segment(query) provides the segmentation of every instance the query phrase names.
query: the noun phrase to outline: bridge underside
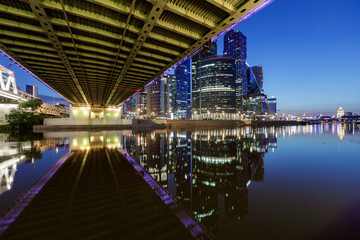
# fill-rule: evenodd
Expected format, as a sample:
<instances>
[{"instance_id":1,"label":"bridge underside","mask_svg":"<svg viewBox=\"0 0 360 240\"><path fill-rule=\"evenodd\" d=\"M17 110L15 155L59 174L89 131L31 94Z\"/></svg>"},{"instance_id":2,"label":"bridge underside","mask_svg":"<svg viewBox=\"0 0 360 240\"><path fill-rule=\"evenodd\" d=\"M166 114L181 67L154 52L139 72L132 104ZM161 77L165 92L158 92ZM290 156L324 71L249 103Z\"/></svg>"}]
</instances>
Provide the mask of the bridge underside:
<instances>
[{"instance_id":1,"label":"bridge underside","mask_svg":"<svg viewBox=\"0 0 360 240\"><path fill-rule=\"evenodd\" d=\"M0 0L0 45L1 53L12 60L36 78L46 84L74 105L112 106L119 105L150 82L157 79L167 70L185 58L200 50L203 44L222 35L226 29L230 29L274 0L199 0L195 1L183 0L63 0Z\"/></svg>"}]
</instances>

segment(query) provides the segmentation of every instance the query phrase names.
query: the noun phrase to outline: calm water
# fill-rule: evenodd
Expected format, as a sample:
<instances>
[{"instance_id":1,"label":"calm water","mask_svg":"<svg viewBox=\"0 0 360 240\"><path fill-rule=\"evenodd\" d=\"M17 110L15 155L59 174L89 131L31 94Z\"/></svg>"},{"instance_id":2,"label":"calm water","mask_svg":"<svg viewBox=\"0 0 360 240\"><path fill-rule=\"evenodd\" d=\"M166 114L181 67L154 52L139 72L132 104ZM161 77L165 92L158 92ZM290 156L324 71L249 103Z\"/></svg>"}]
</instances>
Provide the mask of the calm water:
<instances>
[{"instance_id":1,"label":"calm water","mask_svg":"<svg viewBox=\"0 0 360 240\"><path fill-rule=\"evenodd\" d=\"M12 182L4 184L3 171L12 174L11 169L2 170L0 198L1 213L27 188L38 178L62 155L69 150L85 149L105 147L110 148L124 148L158 181L172 194L219 239L356 239L360 238L360 134L359 125L321 124L323 125L270 128L248 128L185 132L177 132L162 130L146 133L142 132L136 133L129 131L84 132L50 133L45 134L50 149L40 151L42 156L34 160L21 149L36 149L36 147L22 147L24 143L7 142L6 138L2 139L3 152L10 151L5 148L18 150L1 158L0 165L12 156L26 156L17 163Z\"/></svg>"}]
</instances>

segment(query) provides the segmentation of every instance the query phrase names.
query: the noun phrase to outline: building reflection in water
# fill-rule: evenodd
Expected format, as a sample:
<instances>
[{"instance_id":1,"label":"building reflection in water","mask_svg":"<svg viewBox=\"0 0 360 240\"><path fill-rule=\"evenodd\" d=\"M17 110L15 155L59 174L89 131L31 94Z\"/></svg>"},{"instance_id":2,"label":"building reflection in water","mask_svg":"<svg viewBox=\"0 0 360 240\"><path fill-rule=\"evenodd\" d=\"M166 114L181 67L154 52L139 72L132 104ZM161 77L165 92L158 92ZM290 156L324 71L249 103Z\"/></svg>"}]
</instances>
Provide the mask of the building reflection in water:
<instances>
[{"instance_id":1,"label":"building reflection in water","mask_svg":"<svg viewBox=\"0 0 360 240\"><path fill-rule=\"evenodd\" d=\"M121 135L121 146L127 150L146 170L172 194L181 200L182 204L213 232L217 232L219 217L219 208L224 209L227 217L233 219L240 219L248 212L248 188L252 181L260 182L264 180L264 155L269 151L273 152L277 147L277 137L290 138L294 135L315 135L333 132L332 135L338 135L341 140L348 134L354 134L355 131L359 131L359 126L355 124L339 124L326 123L317 125L291 126L263 128L252 128L248 127L237 129L230 129L188 132L176 132L161 130L147 133L141 132L133 134Z\"/></svg>"},{"instance_id":2,"label":"building reflection in water","mask_svg":"<svg viewBox=\"0 0 360 240\"><path fill-rule=\"evenodd\" d=\"M212 231L216 231L218 225L219 209L219 195L224 196L224 203L225 214L231 219L239 219L247 213L248 203L248 187L252 181L263 181L264 175L264 167L263 156L270 149L277 148L277 138L275 128L261 128L257 129L244 128L240 129L187 132L156 131L149 133L138 133L130 135L122 135L121 145L159 182L181 201L184 206Z\"/></svg>"}]
</instances>

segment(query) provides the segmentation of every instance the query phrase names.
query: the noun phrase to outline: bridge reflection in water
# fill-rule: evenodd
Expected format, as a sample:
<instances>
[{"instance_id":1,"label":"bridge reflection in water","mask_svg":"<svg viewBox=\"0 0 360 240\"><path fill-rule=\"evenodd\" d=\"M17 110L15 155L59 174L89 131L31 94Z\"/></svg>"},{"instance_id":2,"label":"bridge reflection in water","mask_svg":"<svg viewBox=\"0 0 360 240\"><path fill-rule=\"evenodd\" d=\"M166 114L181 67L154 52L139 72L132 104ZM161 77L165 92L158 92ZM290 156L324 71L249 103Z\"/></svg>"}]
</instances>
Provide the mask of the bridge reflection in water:
<instances>
[{"instance_id":1,"label":"bridge reflection in water","mask_svg":"<svg viewBox=\"0 0 360 240\"><path fill-rule=\"evenodd\" d=\"M15 179L15 175L19 165L23 162L30 162L33 164L42 157L42 153L50 148L54 148L57 153L58 151L58 147L63 147L66 141L65 139L49 139L43 140L21 141L16 141L11 139L6 135L0 135L0 196L4 193L11 190L13 184Z\"/></svg>"}]
</instances>

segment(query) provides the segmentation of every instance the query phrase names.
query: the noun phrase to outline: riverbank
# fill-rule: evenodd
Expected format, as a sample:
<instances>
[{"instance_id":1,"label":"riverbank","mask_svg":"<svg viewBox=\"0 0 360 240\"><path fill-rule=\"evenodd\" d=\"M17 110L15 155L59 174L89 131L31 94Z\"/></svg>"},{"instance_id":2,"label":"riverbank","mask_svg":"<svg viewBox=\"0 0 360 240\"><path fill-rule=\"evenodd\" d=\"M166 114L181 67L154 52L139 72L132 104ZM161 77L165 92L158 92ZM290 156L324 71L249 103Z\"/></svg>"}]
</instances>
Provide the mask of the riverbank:
<instances>
[{"instance_id":1,"label":"riverbank","mask_svg":"<svg viewBox=\"0 0 360 240\"><path fill-rule=\"evenodd\" d=\"M266 126L287 126L298 125L315 124L310 122L300 121L275 121L253 120L145 120L134 119L130 120L126 120L126 124L116 124L111 124L105 125L101 124L79 125L35 125L33 128L34 132L61 131L80 131L78 130L87 131L114 130L127 130L144 131L158 129L190 130L202 129L217 128L233 128L247 126L259 127Z\"/></svg>"}]
</instances>

